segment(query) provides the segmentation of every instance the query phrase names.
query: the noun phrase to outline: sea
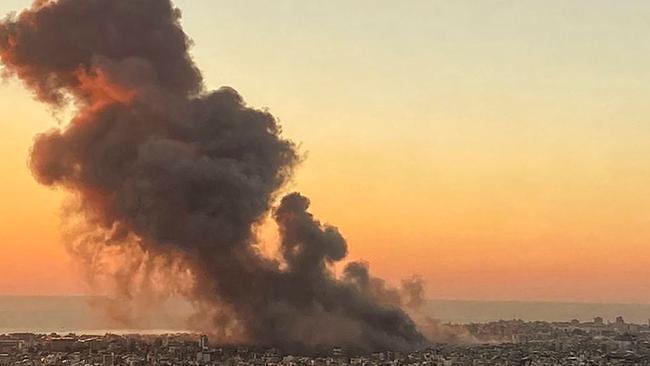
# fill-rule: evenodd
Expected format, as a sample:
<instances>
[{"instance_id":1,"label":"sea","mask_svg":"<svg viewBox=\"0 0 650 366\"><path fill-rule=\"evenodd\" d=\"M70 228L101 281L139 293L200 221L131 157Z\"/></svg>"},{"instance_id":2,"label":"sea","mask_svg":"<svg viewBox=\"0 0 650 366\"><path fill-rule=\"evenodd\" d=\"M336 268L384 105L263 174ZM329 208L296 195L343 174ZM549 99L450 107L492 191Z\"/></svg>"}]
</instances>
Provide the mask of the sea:
<instances>
[{"instance_id":1,"label":"sea","mask_svg":"<svg viewBox=\"0 0 650 366\"><path fill-rule=\"evenodd\" d=\"M72 296L0 296L0 334L18 332L100 334L110 333L119 334L137 333L142 334L158 334L183 332L187 331L185 319L192 315L191 308L181 300L172 301L164 305L164 311L157 310L156 316L140 322L137 327L127 326L107 316L105 311L97 307L98 297ZM547 321L569 321L575 319L588 322L598 315L606 321L614 321L617 316L623 316L626 322L641 324L647 324L650 317L650 304L622 304L498 301L434 300L429 300L423 307L423 313L443 323L453 323L458 324L517 319L528 321L538 320Z\"/></svg>"}]
</instances>

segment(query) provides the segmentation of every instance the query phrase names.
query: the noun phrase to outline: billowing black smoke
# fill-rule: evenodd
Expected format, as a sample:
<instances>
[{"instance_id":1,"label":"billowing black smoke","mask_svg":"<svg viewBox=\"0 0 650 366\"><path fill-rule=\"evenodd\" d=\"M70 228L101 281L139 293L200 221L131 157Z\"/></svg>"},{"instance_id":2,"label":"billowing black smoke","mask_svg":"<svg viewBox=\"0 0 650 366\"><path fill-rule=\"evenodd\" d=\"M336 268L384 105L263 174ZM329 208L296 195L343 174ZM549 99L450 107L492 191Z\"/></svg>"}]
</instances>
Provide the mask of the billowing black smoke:
<instances>
[{"instance_id":1,"label":"billowing black smoke","mask_svg":"<svg viewBox=\"0 0 650 366\"><path fill-rule=\"evenodd\" d=\"M180 12L167 0L37 0L32 8L0 22L0 56L6 74L17 76L41 100L57 108L73 103L77 112L69 124L37 136L31 155L31 167L37 180L45 185L65 188L78 198L77 214L89 228L76 239L88 248L136 245L142 256L170 259L157 264L178 266L177 257L191 276L191 289L184 293L207 311L216 327L226 329L234 339L298 350L306 350L335 344L368 350L417 348L427 343L402 309L398 291L370 276L366 264L350 263L338 279L330 267L347 256L347 244L336 228L319 223L308 211L309 200L297 193L286 195L275 209L271 206L299 160L295 145L282 137L276 119L267 112L247 107L236 90L225 87L213 92L204 91L201 75L188 54L189 41L179 24ZM279 226L281 241L278 260L259 254L254 228L270 211ZM82 248L76 252L92 257L92 250ZM122 286L129 287L129 276L122 276Z\"/></svg>"}]
</instances>

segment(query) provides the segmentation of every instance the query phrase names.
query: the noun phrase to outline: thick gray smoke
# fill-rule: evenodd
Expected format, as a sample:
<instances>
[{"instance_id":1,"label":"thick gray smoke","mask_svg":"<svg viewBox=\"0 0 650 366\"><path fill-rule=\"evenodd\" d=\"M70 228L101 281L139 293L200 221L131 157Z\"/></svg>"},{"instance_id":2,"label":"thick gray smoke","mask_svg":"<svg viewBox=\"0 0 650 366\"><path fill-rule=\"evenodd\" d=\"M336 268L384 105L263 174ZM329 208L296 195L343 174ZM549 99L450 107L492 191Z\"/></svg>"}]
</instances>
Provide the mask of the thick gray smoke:
<instances>
[{"instance_id":1,"label":"thick gray smoke","mask_svg":"<svg viewBox=\"0 0 650 366\"><path fill-rule=\"evenodd\" d=\"M348 245L336 228L319 223L308 211L309 200L297 193L286 195L275 210L272 206L300 158L293 143L283 138L277 120L267 112L248 107L234 89L225 87L213 92L204 91L201 74L188 54L189 41L179 24L180 12L167 0L37 0L31 8L0 22L0 55L5 74L19 77L38 99L56 108L74 103L77 113L68 125L37 136L31 155L31 169L41 184L67 189L79 202L70 215L82 218L85 229L75 233L75 252L90 264L99 253L133 253L128 262L118 262L120 287L134 286L131 268L145 268L144 277L159 276L156 282L178 282L174 274L183 273L190 286L183 292L211 317L213 325L234 340L304 351L337 344L366 350L419 348L427 343L401 307L400 293L369 274L367 266L358 262L348 265L339 279L332 271L332 265L346 257ZM278 225L281 241L278 260L261 255L256 244L255 226L271 212Z\"/></svg>"}]
</instances>

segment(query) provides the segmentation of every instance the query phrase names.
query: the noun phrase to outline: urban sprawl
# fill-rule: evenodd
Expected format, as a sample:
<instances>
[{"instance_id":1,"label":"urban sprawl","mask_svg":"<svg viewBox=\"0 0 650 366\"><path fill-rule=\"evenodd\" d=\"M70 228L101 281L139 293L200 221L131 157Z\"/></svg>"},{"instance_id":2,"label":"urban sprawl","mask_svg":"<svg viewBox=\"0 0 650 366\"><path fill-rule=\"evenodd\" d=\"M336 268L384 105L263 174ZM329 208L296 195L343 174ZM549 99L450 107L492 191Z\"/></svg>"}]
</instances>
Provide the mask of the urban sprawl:
<instances>
[{"instance_id":1,"label":"urban sprawl","mask_svg":"<svg viewBox=\"0 0 650 366\"><path fill-rule=\"evenodd\" d=\"M169 366L173 365L204 366L388 366L527 365L650 365L650 325L628 324L621 316L614 322L606 322L597 316L592 322L553 322L512 320L461 325L440 325L449 334L459 334L459 342L435 344L428 348L412 352L387 351L362 354L355 353L340 347L333 347L327 352L317 355L305 355L289 354L273 348L234 346L227 347L211 344L207 336L187 333L156 335L119 335L113 334L97 335L16 333L0 335L0 366L20 365L25 366Z\"/></svg>"}]
</instances>

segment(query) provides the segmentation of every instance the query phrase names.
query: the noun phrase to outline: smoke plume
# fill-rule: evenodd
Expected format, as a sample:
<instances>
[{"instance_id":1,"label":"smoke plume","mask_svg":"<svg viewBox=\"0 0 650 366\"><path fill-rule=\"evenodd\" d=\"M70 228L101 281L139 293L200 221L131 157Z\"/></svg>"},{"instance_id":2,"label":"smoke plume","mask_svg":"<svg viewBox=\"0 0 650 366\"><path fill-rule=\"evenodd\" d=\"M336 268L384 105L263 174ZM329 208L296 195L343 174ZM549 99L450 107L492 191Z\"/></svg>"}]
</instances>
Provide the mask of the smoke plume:
<instances>
[{"instance_id":1,"label":"smoke plume","mask_svg":"<svg viewBox=\"0 0 650 366\"><path fill-rule=\"evenodd\" d=\"M237 91L228 87L206 92L200 72L188 53L190 41L179 25L180 13L169 0L36 0L31 8L0 22L0 55L5 75L18 77L41 101L57 109L73 104L76 114L68 124L36 136L29 163L36 179L42 184L67 190L75 199L66 207L68 246L97 282L97 273L108 273L126 300L139 291L169 291L186 295L201 311L200 315L227 340L274 346L304 351L336 344L366 350L418 348L428 344L403 309L400 291L371 276L364 263L350 263L338 277L331 266L347 257L347 243L335 227L322 224L309 213L309 199L297 193L277 197L300 159L295 144L281 136L281 128L270 113L247 106ZM263 256L256 243L255 227L271 212L281 232L278 258ZM130 318L127 311L119 316Z\"/></svg>"}]
</instances>

